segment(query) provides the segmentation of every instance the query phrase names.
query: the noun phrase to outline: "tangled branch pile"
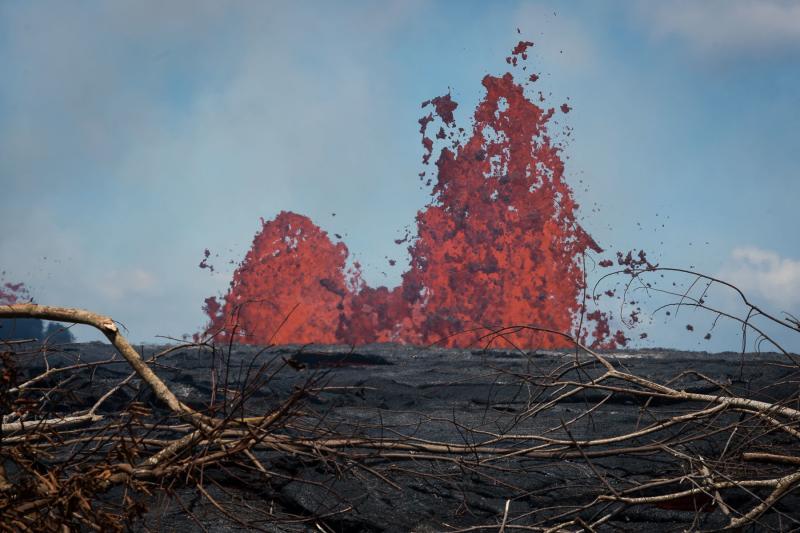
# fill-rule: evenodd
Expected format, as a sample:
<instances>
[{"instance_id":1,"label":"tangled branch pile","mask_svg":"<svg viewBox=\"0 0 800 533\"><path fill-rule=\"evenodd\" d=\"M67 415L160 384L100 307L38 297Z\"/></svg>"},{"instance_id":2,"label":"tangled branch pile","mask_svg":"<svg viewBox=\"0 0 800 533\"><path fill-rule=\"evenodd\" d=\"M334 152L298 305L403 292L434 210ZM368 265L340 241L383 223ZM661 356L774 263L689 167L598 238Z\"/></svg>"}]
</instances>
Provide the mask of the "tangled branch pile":
<instances>
[{"instance_id":1,"label":"tangled branch pile","mask_svg":"<svg viewBox=\"0 0 800 533\"><path fill-rule=\"evenodd\" d=\"M369 404L376 392L370 380L336 383L336 372L314 371L302 358L264 349L236 359L233 345L220 349L209 343L176 345L147 357L129 344L111 319L81 310L24 304L0 307L0 318L28 317L91 325L102 331L117 350L104 359L86 360L78 350L17 341L4 343L0 396L3 417L0 453L0 529L11 531L116 530L155 527L168 508L206 529L199 510L209 508L222 520L250 530L354 530L551 531L600 531L616 529L633 520L663 522L664 528L783 530L800 525L792 492L800 486L800 399L796 383L800 368L791 353L769 368L775 376L769 388L755 389L741 368L737 378L724 381L687 368L665 381L630 372L626 358L592 351L576 342L574 353L515 354L513 359L481 356L463 383L431 384L408 393L433 397L479 377L491 384L483 400L472 397L456 406L458 393L434 411ZM168 364L177 353L208 365L210 385L178 378L187 370ZM367 510L382 507L403 516L393 524L369 522ZM434 498L438 513L427 515L422 506L424 498ZM501 337L520 328L491 332Z\"/></svg>"}]
</instances>

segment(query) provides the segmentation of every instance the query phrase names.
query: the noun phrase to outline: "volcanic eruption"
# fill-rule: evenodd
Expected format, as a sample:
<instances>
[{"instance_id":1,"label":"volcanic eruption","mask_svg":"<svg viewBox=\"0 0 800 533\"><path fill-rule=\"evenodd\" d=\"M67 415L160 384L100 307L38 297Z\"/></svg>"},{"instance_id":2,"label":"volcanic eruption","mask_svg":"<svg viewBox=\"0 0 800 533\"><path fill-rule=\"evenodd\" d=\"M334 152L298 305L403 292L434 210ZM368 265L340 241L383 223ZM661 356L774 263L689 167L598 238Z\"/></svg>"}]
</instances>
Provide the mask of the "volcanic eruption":
<instances>
[{"instance_id":1,"label":"volcanic eruption","mask_svg":"<svg viewBox=\"0 0 800 533\"><path fill-rule=\"evenodd\" d=\"M264 221L222 300L207 297L204 309L210 320L205 332L244 343L349 343L393 342L467 347L502 326L529 325L577 335L594 346L611 347L626 343L623 333L610 331L607 313L586 308L584 255L603 251L577 221L578 206L565 179L561 147L547 131L557 109L539 107L525 92L538 77L529 75L520 84L510 72L500 76L487 75L481 80L486 93L476 108L470 129L459 128L453 114L458 105L448 93L421 104L428 112L419 121L424 151L422 162L428 166L438 141L439 148L429 204L416 214L416 234L409 239L410 266L398 287L371 287L363 280L359 263L347 268L348 248L342 243L334 244L325 232L305 216L283 211L270 221ZM565 339L531 330L503 335L504 342L528 348L565 347ZM533 43L521 40L506 61L516 67ZM439 127L434 135L428 134L435 122ZM565 104L559 107L564 114L571 109Z\"/></svg>"}]
</instances>

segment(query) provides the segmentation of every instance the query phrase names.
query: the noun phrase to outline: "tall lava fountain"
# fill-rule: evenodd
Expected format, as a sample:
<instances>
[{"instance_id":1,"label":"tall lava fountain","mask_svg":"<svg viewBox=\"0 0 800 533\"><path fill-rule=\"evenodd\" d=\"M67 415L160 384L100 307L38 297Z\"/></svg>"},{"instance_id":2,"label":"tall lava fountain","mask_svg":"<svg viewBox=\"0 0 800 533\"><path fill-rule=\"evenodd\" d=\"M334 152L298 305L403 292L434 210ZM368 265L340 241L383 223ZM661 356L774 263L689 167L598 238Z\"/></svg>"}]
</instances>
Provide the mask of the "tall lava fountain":
<instances>
[{"instance_id":1,"label":"tall lava fountain","mask_svg":"<svg viewBox=\"0 0 800 533\"><path fill-rule=\"evenodd\" d=\"M521 84L509 73L499 77L488 75L482 81L487 92L475 111L470 132L456 126L453 112L458 105L447 94L422 104L432 110L420 120L425 165L430 162L436 139L441 143L430 203L416 214L417 233L409 242L411 263L398 288L370 287L362 279L359 265L346 269L347 249L343 243L334 244L309 218L285 211L262 225L221 302L214 297L206 299L205 310L211 320L206 331L247 343L346 343L395 342L468 347L497 327L517 325L531 325L574 334L580 315L585 314L580 336L596 346L613 347L626 341L621 331L611 335L606 315L598 311L586 314L583 258L586 251L603 251L575 219L578 206L565 179L560 149L547 132L555 110L539 107L525 95L525 87L537 79L533 75ZM505 336L507 342L530 348L563 347L565 340L528 330ZM515 65L533 43L520 42L507 60ZM441 125L432 137L428 131L437 120Z\"/></svg>"}]
</instances>

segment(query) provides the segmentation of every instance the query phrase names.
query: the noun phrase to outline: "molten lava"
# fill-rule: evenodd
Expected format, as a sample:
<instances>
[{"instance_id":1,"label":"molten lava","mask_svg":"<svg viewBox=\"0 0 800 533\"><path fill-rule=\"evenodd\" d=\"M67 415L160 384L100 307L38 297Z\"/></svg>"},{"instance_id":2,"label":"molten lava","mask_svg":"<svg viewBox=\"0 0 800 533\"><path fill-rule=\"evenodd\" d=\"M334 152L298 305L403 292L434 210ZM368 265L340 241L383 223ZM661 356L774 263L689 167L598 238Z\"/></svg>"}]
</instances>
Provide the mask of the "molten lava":
<instances>
[{"instance_id":1,"label":"molten lava","mask_svg":"<svg viewBox=\"0 0 800 533\"><path fill-rule=\"evenodd\" d=\"M13 283L4 281L0 275L0 305L12 305L26 301L30 301L30 294L24 283Z\"/></svg>"},{"instance_id":2,"label":"molten lava","mask_svg":"<svg viewBox=\"0 0 800 533\"><path fill-rule=\"evenodd\" d=\"M237 336L237 340L250 343L306 343L310 342L333 343L338 341L336 331L343 300L349 295L344 278L345 261L348 253L344 243L334 245L324 232L307 217L289 212L281 212L273 221L262 223L262 229L255 237L251 248L244 260L235 272L223 304L212 298L207 298L204 309L211 318L211 327Z\"/></svg>"},{"instance_id":3,"label":"molten lava","mask_svg":"<svg viewBox=\"0 0 800 533\"><path fill-rule=\"evenodd\" d=\"M475 111L470 134L456 127L454 114L457 105L448 94L422 103L434 109L419 121L424 146L423 163L428 165L436 143L426 132L437 117L443 123L434 137L445 145L439 152L431 202L416 215L417 233L410 241L411 264L398 288L370 287L362 280L358 263L348 272L345 266L348 251L344 243L335 244L308 218L284 211L271 221L264 222L247 255L237 269L223 303L208 297L205 309L211 320L207 331L248 343L343 343L396 342L469 347L493 330L506 326L529 325L574 334L580 314L585 314L580 337L596 346L613 347L626 341L622 332L611 333L605 313L584 309L584 253L602 251L576 220L578 206L564 177L564 166L559 149L546 130L556 110L541 108L526 97L524 87L509 73L499 77L487 75L482 81L487 93ZM562 338L527 330L503 336L509 344L530 348L564 347L566 343ZM520 41L508 61L515 65L533 43Z\"/></svg>"}]
</instances>

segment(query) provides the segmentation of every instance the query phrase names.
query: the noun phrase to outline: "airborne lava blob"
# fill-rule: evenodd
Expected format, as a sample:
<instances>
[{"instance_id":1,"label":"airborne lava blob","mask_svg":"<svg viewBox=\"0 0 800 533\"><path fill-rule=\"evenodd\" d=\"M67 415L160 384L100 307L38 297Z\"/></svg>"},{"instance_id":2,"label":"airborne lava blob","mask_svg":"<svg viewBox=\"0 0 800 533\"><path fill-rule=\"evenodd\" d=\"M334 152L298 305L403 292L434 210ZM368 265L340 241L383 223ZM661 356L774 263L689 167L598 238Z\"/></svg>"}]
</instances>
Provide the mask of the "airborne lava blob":
<instances>
[{"instance_id":1,"label":"airborne lava blob","mask_svg":"<svg viewBox=\"0 0 800 533\"><path fill-rule=\"evenodd\" d=\"M453 113L458 104L447 94L422 103L434 109L420 120L425 165L429 163L436 142L426 132L437 117L442 123L434 137L444 145L439 152L431 202L416 215L417 233L410 243L411 264L398 288L370 287L362 280L358 264L348 271L345 266L348 251L344 243L335 244L306 216L284 212L263 225L247 255L237 269L223 303L208 297L205 309L211 320L206 331L247 343L338 342L357 344L388 341L418 344L438 343L449 346L469 346L494 329L505 326L532 325L563 332L574 332L583 309L584 273L582 258L587 251L603 251L576 221L577 206L565 177L559 146L548 135L548 125L556 111L537 106L525 94L525 86L508 73L500 77L488 75L482 81L487 93L475 111L471 132L456 127ZM585 317L584 324L593 324L591 333L584 327L580 335L596 346L613 347L626 341L621 331L612 335L605 314L595 310ZM566 341L545 334L526 331L506 336L505 341L528 348L563 347ZM521 41L507 61L514 66L532 43Z\"/></svg>"}]
</instances>

